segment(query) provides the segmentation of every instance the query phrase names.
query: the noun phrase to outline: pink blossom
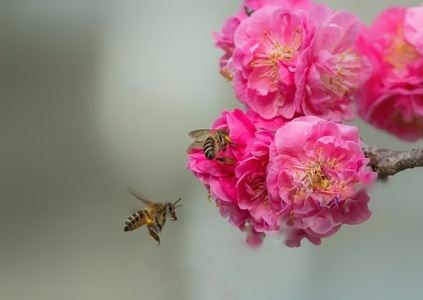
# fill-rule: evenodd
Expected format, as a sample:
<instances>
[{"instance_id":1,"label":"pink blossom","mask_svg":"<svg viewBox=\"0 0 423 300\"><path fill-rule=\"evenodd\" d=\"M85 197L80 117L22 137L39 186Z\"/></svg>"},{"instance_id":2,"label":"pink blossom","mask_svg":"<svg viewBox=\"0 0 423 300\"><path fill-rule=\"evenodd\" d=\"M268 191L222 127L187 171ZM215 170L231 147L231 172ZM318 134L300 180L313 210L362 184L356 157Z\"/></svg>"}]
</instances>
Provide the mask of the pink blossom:
<instances>
[{"instance_id":1,"label":"pink blossom","mask_svg":"<svg viewBox=\"0 0 423 300\"><path fill-rule=\"evenodd\" d=\"M369 171L366 167L368 160L364 155L361 148L361 142L356 127L325 121L319 118L310 116L297 118L278 129L270 149L269 163L267 177L267 189L270 205L281 217L280 232L285 234L287 246L299 246L301 238L306 238L315 244L320 244L320 239L332 235L344 224L360 224L369 218L371 214L367 206L369 199L366 191L376 178L376 173Z\"/></svg>"},{"instance_id":2,"label":"pink blossom","mask_svg":"<svg viewBox=\"0 0 423 300\"><path fill-rule=\"evenodd\" d=\"M188 154L188 161L187 166L200 181L205 184L210 193L212 198L218 198L224 201L235 202L237 198L236 191L234 187L236 181L234 181L235 169L235 165L244 154L246 146L250 138L254 136L256 129L254 125L245 115L241 110L236 109L232 112L224 111L218 119L212 124L211 129L228 129L231 141L235 144L226 147L226 150L219 154L219 157L224 157L229 159L232 163L226 163L215 159L210 160L205 157L201 148Z\"/></svg>"},{"instance_id":3,"label":"pink blossom","mask_svg":"<svg viewBox=\"0 0 423 300\"><path fill-rule=\"evenodd\" d=\"M218 156L230 158L233 163L226 163L207 159L201 149L189 153L187 166L193 173L205 186L209 193L210 198L215 201L221 215L229 220L231 224L247 234L246 243L253 247L260 245L266 232L278 229L278 218L272 208L268 206L266 186L266 173L269 155L269 148L275 135L267 130L257 130L254 123L238 108L232 112L225 111L212 125L212 129L228 129L230 138L234 145L230 145Z\"/></svg>"},{"instance_id":4,"label":"pink blossom","mask_svg":"<svg viewBox=\"0 0 423 300\"><path fill-rule=\"evenodd\" d=\"M222 33L220 34L214 32L213 35L216 40L215 46L220 48L224 50L225 52L220 59L220 74L228 80L232 80L233 78L232 58L233 52L235 47L233 39L234 33L236 29L240 23L242 19L247 18L245 12L236 16L230 17L224 24L222 28Z\"/></svg>"},{"instance_id":5,"label":"pink blossom","mask_svg":"<svg viewBox=\"0 0 423 300\"><path fill-rule=\"evenodd\" d=\"M351 13L344 11L333 12L326 6L318 5L310 12L309 21L313 23L314 35L310 45L303 53L298 62L295 80L297 88L294 102L299 106L295 109L305 115L313 115L331 121L353 120L354 116L351 97L361 86L370 75L371 67L367 59L359 56L355 49L355 43L359 35L360 30L363 25L359 18Z\"/></svg>"},{"instance_id":6,"label":"pink blossom","mask_svg":"<svg viewBox=\"0 0 423 300\"><path fill-rule=\"evenodd\" d=\"M235 174L237 178L236 187L238 195L238 204L241 209L248 210L251 216L250 221L252 227L258 232L272 231L278 229L278 217L268 201L266 178L267 178L267 167L269 160L269 148L274 138L274 134L268 131L258 131L255 137L251 139L246 148L245 154L240 160L235 170Z\"/></svg>"},{"instance_id":7,"label":"pink blossom","mask_svg":"<svg viewBox=\"0 0 423 300\"><path fill-rule=\"evenodd\" d=\"M373 72L370 77L356 97L356 101L359 114L362 118L373 125L390 133L405 141L415 141L423 137L423 57L421 53L422 41L419 37L422 33L422 29L418 30L422 19L418 17L422 12L422 8L412 8L394 7L386 10L379 15L370 27L362 30L358 45L362 53L370 58L373 66Z\"/></svg>"},{"instance_id":8,"label":"pink blossom","mask_svg":"<svg viewBox=\"0 0 423 300\"><path fill-rule=\"evenodd\" d=\"M267 6L256 11L239 25L235 33L235 48L233 56L234 78L234 89L238 99L265 119L271 119L277 116L281 116L290 120L295 114L295 104L293 100L295 89L294 75L296 63L302 42L304 38L303 18L285 9L271 6Z\"/></svg>"},{"instance_id":9,"label":"pink blossom","mask_svg":"<svg viewBox=\"0 0 423 300\"><path fill-rule=\"evenodd\" d=\"M252 12L265 6L273 5L276 6L291 10L301 8L311 7L312 3L311 0L244 0L238 12L226 20L221 30L221 33L213 32L213 35L216 41L215 46L224 50L224 54L220 60L220 74L229 80L232 80L234 71L232 64L232 58L235 47L234 40L234 33L241 22L249 17L245 9L246 8Z\"/></svg>"},{"instance_id":10,"label":"pink blossom","mask_svg":"<svg viewBox=\"0 0 423 300\"><path fill-rule=\"evenodd\" d=\"M228 145L225 150L220 153L219 157L229 158L231 163L222 162L215 159L210 160L205 157L202 149L189 153L187 167L205 186L209 193L211 199L215 200L220 212L223 217L228 218L230 223L244 231L246 222L251 218L249 211L239 207L238 200L238 194L236 189L237 179L235 169L241 159L244 155L247 145L254 136L256 132L255 126L241 110L236 109L232 112L224 111L221 115L213 124L210 129L228 129L230 138L234 145ZM248 241L253 245L257 245L257 239L253 237L261 234L250 231Z\"/></svg>"}]
</instances>

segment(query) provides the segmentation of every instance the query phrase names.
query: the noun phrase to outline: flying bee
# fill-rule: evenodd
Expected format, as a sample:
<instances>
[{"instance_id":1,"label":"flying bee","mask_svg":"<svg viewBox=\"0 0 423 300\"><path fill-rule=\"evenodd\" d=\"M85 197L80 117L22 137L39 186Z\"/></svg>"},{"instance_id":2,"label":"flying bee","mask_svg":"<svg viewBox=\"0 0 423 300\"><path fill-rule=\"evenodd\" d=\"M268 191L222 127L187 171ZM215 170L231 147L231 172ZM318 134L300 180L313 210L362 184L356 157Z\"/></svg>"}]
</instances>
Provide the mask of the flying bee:
<instances>
[{"instance_id":1,"label":"flying bee","mask_svg":"<svg viewBox=\"0 0 423 300\"><path fill-rule=\"evenodd\" d=\"M218 130L202 129L190 131L188 135L196 139L188 148L187 153L196 148L201 148L206 158L210 160L215 159L221 162L233 163L232 159L226 158L218 158L217 156L221 151L225 150L227 145L235 145L231 140L229 136L229 130L224 129Z\"/></svg>"},{"instance_id":2,"label":"flying bee","mask_svg":"<svg viewBox=\"0 0 423 300\"><path fill-rule=\"evenodd\" d=\"M144 199L139 196L136 192L129 188L128 189L129 193L130 193L148 207L136 212L129 217L126 221L124 225L124 231L131 231L136 229L146 224L150 235L158 242L157 246L159 246L160 242L159 234L164 226L167 218L172 221L178 220L175 213L176 208L183 205L175 205L182 199L180 198L174 203L169 202L163 203L155 203Z\"/></svg>"}]
</instances>

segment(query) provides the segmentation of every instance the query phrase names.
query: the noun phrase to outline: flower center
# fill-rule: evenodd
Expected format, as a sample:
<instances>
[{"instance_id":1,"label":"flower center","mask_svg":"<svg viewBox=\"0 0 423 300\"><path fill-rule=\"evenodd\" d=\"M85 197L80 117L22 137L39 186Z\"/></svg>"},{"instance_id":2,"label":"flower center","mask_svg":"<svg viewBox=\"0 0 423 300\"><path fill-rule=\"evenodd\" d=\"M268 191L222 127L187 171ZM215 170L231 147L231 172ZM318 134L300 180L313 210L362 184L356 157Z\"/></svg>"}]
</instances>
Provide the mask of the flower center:
<instances>
[{"instance_id":1,"label":"flower center","mask_svg":"<svg viewBox=\"0 0 423 300\"><path fill-rule=\"evenodd\" d=\"M301 43L301 30L297 28L289 44L283 45L278 41L271 36L267 30L263 30L263 35L261 39L263 47L267 49L266 53L255 53L254 58L249 65L254 68L266 68L263 72L260 77L272 77L271 84L273 85L277 85L279 81L279 76L278 67L280 63L286 63L292 61L296 55L298 47Z\"/></svg>"},{"instance_id":2,"label":"flower center","mask_svg":"<svg viewBox=\"0 0 423 300\"><path fill-rule=\"evenodd\" d=\"M402 69L407 64L414 61L419 58L419 54L415 48L415 47L410 44L404 40L403 36L402 27L397 28L397 35L394 37L390 46L386 52L385 61L392 65L395 69Z\"/></svg>"},{"instance_id":3,"label":"flower center","mask_svg":"<svg viewBox=\"0 0 423 300\"><path fill-rule=\"evenodd\" d=\"M263 176L259 176L250 180L248 184L249 186L251 198L249 199L252 201L263 201L265 207L269 208L270 206L269 204L267 190L265 184L265 179Z\"/></svg>"},{"instance_id":4,"label":"flower center","mask_svg":"<svg viewBox=\"0 0 423 300\"><path fill-rule=\"evenodd\" d=\"M337 172L342 166L335 158L323 160L319 157L316 161L308 162L303 162L301 166L298 166L293 180L297 183L296 193L294 196L294 202L302 201L306 198L311 197L316 200L317 204L322 207L338 207L342 201L340 198L340 194L351 188L347 186L346 182L337 178Z\"/></svg>"},{"instance_id":5,"label":"flower center","mask_svg":"<svg viewBox=\"0 0 423 300\"><path fill-rule=\"evenodd\" d=\"M358 55L350 50L340 53L334 56L333 61L330 62L332 67L320 76L326 88L337 96L337 97L342 98L352 90L357 89L353 82L355 76L358 78L355 71L361 67Z\"/></svg>"},{"instance_id":6,"label":"flower center","mask_svg":"<svg viewBox=\"0 0 423 300\"><path fill-rule=\"evenodd\" d=\"M254 178L249 181L249 185L251 190L250 195L251 193L251 200L253 201L262 196L265 195L266 189L264 184L264 180L266 180L262 177L260 176Z\"/></svg>"}]
</instances>

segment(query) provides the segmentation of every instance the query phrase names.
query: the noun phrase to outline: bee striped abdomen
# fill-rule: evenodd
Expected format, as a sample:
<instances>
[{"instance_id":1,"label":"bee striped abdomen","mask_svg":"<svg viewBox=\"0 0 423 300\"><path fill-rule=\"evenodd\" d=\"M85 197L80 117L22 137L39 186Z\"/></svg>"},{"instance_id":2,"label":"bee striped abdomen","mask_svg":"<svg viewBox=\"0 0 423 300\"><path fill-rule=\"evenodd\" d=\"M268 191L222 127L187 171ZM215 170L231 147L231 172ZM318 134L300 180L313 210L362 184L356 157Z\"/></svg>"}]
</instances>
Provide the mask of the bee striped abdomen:
<instances>
[{"instance_id":1,"label":"bee striped abdomen","mask_svg":"<svg viewBox=\"0 0 423 300\"><path fill-rule=\"evenodd\" d=\"M210 136L204 140L203 147L203 151L206 158L210 160L214 159L216 157L217 153L216 153L218 149L217 148L216 141L214 137Z\"/></svg>"},{"instance_id":2,"label":"bee striped abdomen","mask_svg":"<svg viewBox=\"0 0 423 300\"><path fill-rule=\"evenodd\" d=\"M131 231L137 228L142 226L147 223L148 217L147 213L143 210L141 210L131 215L126 221L124 225L124 231Z\"/></svg>"}]
</instances>

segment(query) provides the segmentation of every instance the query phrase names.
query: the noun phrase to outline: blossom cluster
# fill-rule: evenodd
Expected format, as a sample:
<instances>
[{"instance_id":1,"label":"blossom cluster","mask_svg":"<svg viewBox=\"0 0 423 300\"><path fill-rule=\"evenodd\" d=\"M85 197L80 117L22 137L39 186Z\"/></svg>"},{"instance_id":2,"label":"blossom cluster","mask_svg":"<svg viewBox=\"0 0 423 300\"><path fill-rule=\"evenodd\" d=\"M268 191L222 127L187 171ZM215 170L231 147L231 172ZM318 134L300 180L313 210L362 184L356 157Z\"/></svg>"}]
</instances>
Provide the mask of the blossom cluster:
<instances>
[{"instance_id":1,"label":"blossom cluster","mask_svg":"<svg viewBox=\"0 0 423 300\"><path fill-rule=\"evenodd\" d=\"M370 216L368 191L378 176L368 167L369 159L365 157L357 127L340 123L355 118L354 103L358 109L358 115L372 124L391 133L404 140L413 141L423 137L423 26L423 7L407 8L396 7L385 10L369 28L355 15L346 11L335 11L325 5L308 0L245 0L240 10L226 21L220 34L215 32L216 46L225 51L220 60L220 73L232 83L236 97L245 106L245 110L223 111L211 126L209 133L189 146L187 167L205 186L211 199L215 201L222 216L228 219L231 224L247 234L246 242L252 246L259 246L267 233L278 233L288 247L299 247L303 238L316 245L321 244L321 239L333 235L344 224L355 225L366 221Z\"/></svg>"},{"instance_id":2,"label":"blossom cluster","mask_svg":"<svg viewBox=\"0 0 423 300\"><path fill-rule=\"evenodd\" d=\"M367 60L356 51L355 44L363 24L358 17L347 11L334 11L323 4L316 4L309 0L275 0L246 1L244 6L253 11L249 17L245 9L241 10L224 24L221 34L215 34L216 45L226 51L220 61L220 73L232 81L235 93L239 101L245 104L248 110L252 110L263 119L270 120L280 117L289 120L302 115L312 115L333 121L352 120L354 116L352 97L368 77L371 68Z\"/></svg>"},{"instance_id":3,"label":"blossom cluster","mask_svg":"<svg viewBox=\"0 0 423 300\"><path fill-rule=\"evenodd\" d=\"M419 7L393 7L386 10L379 15L370 27L362 30L357 45L361 53L369 58L374 70L356 97L356 101L359 115L365 120L374 126L388 132L405 141L413 142L423 138L423 6Z\"/></svg>"},{"instance_id":4,"label":"blossom cluster","mask_svg":"<svg viewBox=\"0 0 423 300\"><path fill-rule=\"evenodd\" d=\"M212 130L228 129L231 142L219 155L227 160L207 159L201 148L189 153L188 167L207 189L211 198L215 200L221 215L228 218L230 223L247 233L247 243L253 246L259 245L266 233L276 232L282 235L287 246L299 246L302 239L306 238L314 244L320 244L322 238L327 237L338 231L342 224L358 224L368 219L371 214L367 205L369 198L366 191L376 178L376 174L366 168L368 161L361 149L361 141L356 127L328 121L312 116L299 117L283 125L275 132L257 128L255 123L241 110L237 109L231 112L224 111L212 126Z\"/></svg>"}]
</instances>

